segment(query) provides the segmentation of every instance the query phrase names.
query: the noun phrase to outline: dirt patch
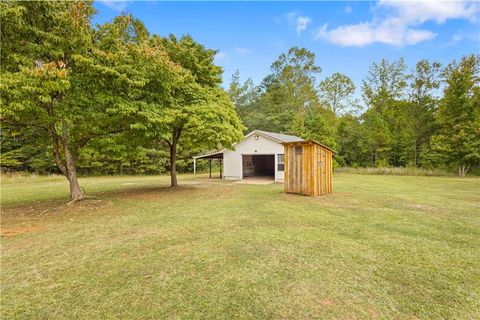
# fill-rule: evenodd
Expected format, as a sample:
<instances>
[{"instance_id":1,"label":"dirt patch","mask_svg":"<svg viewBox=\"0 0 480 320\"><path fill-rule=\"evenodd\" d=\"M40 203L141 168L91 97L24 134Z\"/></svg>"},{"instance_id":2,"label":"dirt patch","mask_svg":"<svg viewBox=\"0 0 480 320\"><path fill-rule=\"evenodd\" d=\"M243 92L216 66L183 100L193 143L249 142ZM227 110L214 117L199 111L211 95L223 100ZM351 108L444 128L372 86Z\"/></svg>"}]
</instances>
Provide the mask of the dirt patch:
<instances>
[{"instance_id":1,"label":"dirt patch","mask_svg":"<svg viewBox=\"0 0 480 320\"><path fill-rule=\"evenodd\" d=\"M1 237L10 237L15 236L15 235L24 233L33 232L38 230L41 228L34 226L30 226L26 227L21 227L1 228Z\"/></svg>"},{"instance_id":2,"label":"dirt patch","mask_svg":"<svg viewBox=\"0 0 480 320\"><path fill-rule=\"evenodd\" d=\"M333 300L328 299L324 299L320 301L321 304L326 306L330 306L334 304Z\"/></svg>"},{"instance_id":3,"label":"dirt patch","mask_svg":"<svg viewBox=\"0 0 480 320\"><path fill-rule=\"evenodd\" d=\"M114 197L125 199L132 199L146 201L173 200L178 201L176 200L188 199L193 200L196 198L200 198L219 199L228 197L231 193L232 189L226 186L222 186L221 184L213 184L209 185L203 184L198 184L194 185L184 185L172 188L170 187L160 187L125 191L113 194Z\"/></svg>"},{"instance_id":4,"label":"dirt patch","mask_svg":"<svg viewBox=\"0 0 480 320\"><path fill-rule=\"evenodd\" d=\"M80 201L68 206L65 201L59 200L50 202L43 202L28 204L5 208L2 208L1 213L2 219L9 219L11 218L16 219L21 218L25 219L38 218L44 216L48 216L60 213L75 214L110 205L112 204L112 200L92 199L85 199L87 200Z\"/></svg>"},{"instance_id":5,"label":"dirt patch","mask_svg":"<svg viewBox=\"0 0 480 320\"><path fill-rule=\"evenodd\" d=\"M232 182L234 183L232 184L238 184L257 185L268 185L276 183L274 182L276 181L272 179L260 178L247 178L249 179L244 179Z\"/></svg>"}]
</instances>

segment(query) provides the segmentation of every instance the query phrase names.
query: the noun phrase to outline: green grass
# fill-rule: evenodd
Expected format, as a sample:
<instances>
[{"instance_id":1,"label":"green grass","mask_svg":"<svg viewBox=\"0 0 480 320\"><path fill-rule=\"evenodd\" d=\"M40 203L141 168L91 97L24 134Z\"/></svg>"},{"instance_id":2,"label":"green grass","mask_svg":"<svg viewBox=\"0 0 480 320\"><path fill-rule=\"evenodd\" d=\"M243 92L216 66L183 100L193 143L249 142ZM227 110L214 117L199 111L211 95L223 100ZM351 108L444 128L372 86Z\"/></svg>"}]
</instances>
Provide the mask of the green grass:
<instances>
[{"instance_id":1,"label":"green grass","mask_svg":"<svg viewBox=\"0 0 480 320\"><path fill-rule=\"evenodd\" d=\"M453 170L449 170L436 168L426 169L428 168L402 167L360 167L356 168L352 167L339 167L334 169L336 173L362 174L373 175L387 175L410 176L455 176L456 174Z\"/></svg>"},{"instance_id":2,"label":"green grass","mask_svg":"<svg viewBox=\"0 0 480 320\"><path fill-rule=\"evenodd\" d=\"M10 236L2 237L1 300L1 319L112 319L159 319L163 318L210 319L479 319L480 312L480 178L382 176L336 174L334 178L334 194L316 198L284 194L281 185L241 185L213 180L194 180L189 176L180 177L181 188L167 189L168 177L106 177L81 179L89 194L96 194L100 198L65 207L66 183L42 177L27 183L10 183L2 186L2 231Z\"/></svg>"}]
</instances>

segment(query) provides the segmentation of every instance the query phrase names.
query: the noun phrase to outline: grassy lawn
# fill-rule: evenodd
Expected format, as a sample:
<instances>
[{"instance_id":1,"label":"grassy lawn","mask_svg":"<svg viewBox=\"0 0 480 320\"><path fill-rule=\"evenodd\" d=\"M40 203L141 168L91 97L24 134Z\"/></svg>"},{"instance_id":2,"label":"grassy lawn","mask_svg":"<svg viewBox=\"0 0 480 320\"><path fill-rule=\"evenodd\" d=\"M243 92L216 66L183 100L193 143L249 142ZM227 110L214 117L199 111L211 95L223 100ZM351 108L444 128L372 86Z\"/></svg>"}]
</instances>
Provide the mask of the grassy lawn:
<instances>
[{"instance_id":1,"label":"grassy lawn","mask_svg":"<svg viewBox=\"0 0 480 320\"><path fill-rule=\"evenodd\" d=\"M81 179L88 193L100 197L65 207L67 186L61 178L45 178L2 184L1 319L84 319L91 318L144 319L175 318L194 319L252 319L480 319L480 178L383 176L336 174L334 180L334 194L316 198L284 194L282 185L246 185L180 176L181 188L168 189L168 177L106 177Z\"/></svg>"}]
</instances>

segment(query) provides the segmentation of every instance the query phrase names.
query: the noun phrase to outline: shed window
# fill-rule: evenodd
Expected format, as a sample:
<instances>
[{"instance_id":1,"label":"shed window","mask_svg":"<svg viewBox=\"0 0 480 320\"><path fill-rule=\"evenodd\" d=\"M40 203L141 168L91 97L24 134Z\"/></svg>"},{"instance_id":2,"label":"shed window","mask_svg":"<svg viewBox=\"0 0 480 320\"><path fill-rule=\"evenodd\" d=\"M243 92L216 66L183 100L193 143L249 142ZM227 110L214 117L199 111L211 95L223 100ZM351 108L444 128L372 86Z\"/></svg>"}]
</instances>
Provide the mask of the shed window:
<instances>
[{"instance_id":1,"label":"shed window","mask_svg":"<svg viewBox=\"0 0 480 320\"><path fill-rule=\"evenodd\" d=\"M278 154L277 157L277 170L280 171L284 171L284 154Z\"/></svg>"},{"instance_id":2,"label":"shed window","mask_svg":"<svg viewBox=\"0 0 480 320\"><path fill-rule=\"evenodd\" d=\"M302 146L296 146L295 149L295 155L302 155L303 151L303 150Z\"/></svg>"}]
</instances>

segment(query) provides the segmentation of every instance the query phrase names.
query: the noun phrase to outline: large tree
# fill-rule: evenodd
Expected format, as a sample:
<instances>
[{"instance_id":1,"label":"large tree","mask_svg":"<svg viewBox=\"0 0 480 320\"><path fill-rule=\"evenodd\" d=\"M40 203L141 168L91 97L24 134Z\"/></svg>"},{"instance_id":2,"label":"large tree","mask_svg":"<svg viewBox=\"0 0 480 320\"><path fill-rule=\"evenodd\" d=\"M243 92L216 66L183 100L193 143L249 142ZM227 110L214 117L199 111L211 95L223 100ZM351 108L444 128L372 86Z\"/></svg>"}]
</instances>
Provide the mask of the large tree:
<instances>
[{"instance_id":1,"label":"large tree","mask_svg":"<svg viewBox=\"0 0 480 320\"><path fill-rule=\"evenodd\" d=\"M391 150L392 136L389 125L383 116L374 109L369 109L362 115L363 125L363 135L365 136L368 143L370 154L370 166L377 166L380 159L381 160L380 164L383 165L388 161L388 152Z\"/></svg>"},{"instance_id":2,"label":"large tree","mask_svg":"<svg viewBox=\"0 0 480 320\"><path fill-rule=\"evenodd\" d=\"M125 58L127 55L118 50L112 51L103 50L98 43L105 39L96 35L91 27L90 18L94 11L90 2L56 2L47 1L43 2L1 2L2 36L1 48L2 60L2 85L1 89L2 101L2 121L10 125L40 128L50 139L53 158L59 170L69 180L71 201L84 199L84 193L79 184L77 174L77 165L80 152L92 139L125 129L125 119L131 111L129 96L141 82L128 70L132 62Z\"/></svg>"},{"instance_id":3,"label":"large tree","mask_svg":"<svg viewBox=\"0 0 480 320\"><path fill-rule=\"evenodd\" d=\"M367 107L372 107L381 112L388 107L391 102L397 100L404 98L408 77L406 73L406 65L404 59L400 58L399 60L391 62L383 58L379 63L374 62L370 67L367 77L362 82L362 96Z\"/></svg>"},{"instance_id":4,"label":"large tree","mask_svg":"<svg viewBox=\"0 0 480 320\"><path fill-rule=\"evenodd\" d=\"M436 92L440 85L439 74L441 65L436 62L431 63L426 60L422 60L417 63L414 71L410 79L409 88L409 115L408 113L409 124L412 130L414 149L413 164L419 166L420 156L422 149L428 142L435 129L435 120L434 116L437 108L438 100L436 96Z\"/></svg>"},{"instance_id":5,"label":"large tree","mask_svg":"<svg viewBox=\"0 0 480 320\"><path fill-rule=\"evenodd\" d=\"M147 145L152 143L161 146L162 142L168 146L170 157L170 164L171 186L178 186L176 163L179 146L186 148L199 148L206 149L224 147L229 148L242 137L242 131L243 127L233 105L226 94L220 87L222 69L213 63L215 51L205 48L193 40L189 35L178 39L173 36L166 38L155 36L150 39L148 44L152 51L163 51L175 66L172 82L167 91L167 95L159 95L159 88L164 83L154 83L157 77L156 62L143 63L149 84L143 89L144 103L139 112L137 121L133 126L147 138L145 142Z\"/></svg>"},{"instance_id":6,"label":"large tree","mask_svg":"<svg viewBox=\"0 0 480 320\"><path fill-rule=\"evenodd\" d=\"M361 119L351 114L348 113L340 117L337 129L337 136L336 140L338 144L338 153L335 158L340 165L355 166L353 167L362 166L368 166L370 163L370 157L367 140L366 133L362 126Z\"/></svg>"},{"instance_id":7,"label":"large tree","mask_svg":"<svg viewBox=\"0 0 480 320\"><path fill-rule=\"evenodd\" d=\"M258 115L257 129L261 129L296 134L300 135L305 131L304 124L306 112L319 104L317 92L315 86L316 78L322 69L316 65L314 53L304 48L292 47L286 53L282 53L275 62L271 65L271 73L265 78L260 86L261 90L261 96L252 107Z\"/></svg>"},{"instance_id":8,"label":"large tree","mask_svg":"<svg viewBox=\"0 0 480 320\"><path fill-rule=\"evenodd\" d=\"M232 79L228 89L228 94L230 99L234 105L243 123L246 127L246 129L250 131L255 129L256 117L255 118L256 112L255 103L259 96L259 88L254 85L253 81L250 77L243 83L240 82L240 75L237 69L236 72L232 75Z\"/></svg>"},{"instance_id":9,"label":"large tree","mask_svg":"<svg viewBox=\"0 0 480 320\"><path fill-rule=\"evenodd\" d=\"M355 92L355 86L352 80L347 76L343 74L337 72L326 78L320 82L319 89L319 93L321 101L324 104L337 115L345 112L355 107L355 103L353 102L352 97Z\"/></svg>"},{"instance_id":10,"label":"large tree","mask_svg":"<svg viewBox=\"0 0 480 320\"><path fill-rule=\"evenodd\" d=\"M405 61L402 58L393 62L383 59L378 63L374 62L371 66L367 76L362 82L362 95L364 102L369 109L363 114L364 126L368 138L371 155L371 165L378 165L376 160L382 160L382 165L387 164L395 158L398 150L402 150L404 135L404 131L409 129L396 125L398 119L404 119L403 114L401 117L397 117L407 111L401 102L405 97L405 92L408 78ZM398 131L398 126L402 131Z\"/></svg>"},{"instance_id":11,"label":"large tree","mask_svg":"<svg viewBox=\"0 0 480 320\"><path fill-rule=\"evenodd\" d=\"M463 57L459 63L455 61L449 64L443 72L446 84L443 98L441 101L437 118L439 129L432 138L432 142L433 150L437 152L440 158L448 165L455 165L458 169L458 175L465 176L468 172L470 167L479 163L480 159L480 55L472 55Z\"/></svg>"}]
</instances>

